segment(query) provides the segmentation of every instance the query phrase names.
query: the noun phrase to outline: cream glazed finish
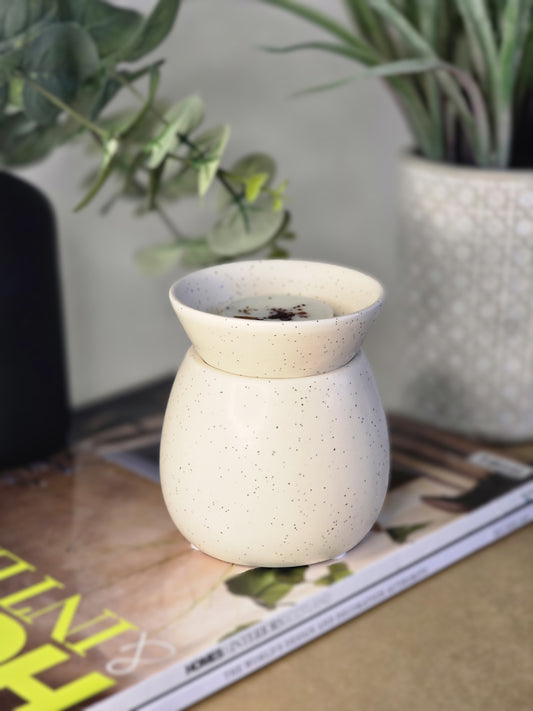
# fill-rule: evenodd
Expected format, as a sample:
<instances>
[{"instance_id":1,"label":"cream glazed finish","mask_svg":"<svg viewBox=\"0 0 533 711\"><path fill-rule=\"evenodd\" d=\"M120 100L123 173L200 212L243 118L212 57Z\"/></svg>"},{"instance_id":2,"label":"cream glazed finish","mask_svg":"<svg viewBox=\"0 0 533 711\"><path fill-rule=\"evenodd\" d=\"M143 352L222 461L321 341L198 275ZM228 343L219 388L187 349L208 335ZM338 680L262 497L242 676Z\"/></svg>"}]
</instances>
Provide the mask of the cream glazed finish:
<instances>
[{"instance_id":1,"label":"cream glazed finish","mask_svg":"<svg viewBox=\"0 0 533 711\"><path fill-rule=\"evenodd\" d=\"M374 524L383 503L388 482L389 452L386 420L372 372L359 346L383 299L383 290L374 279L353 270L315 263L262 261L235 263L190 274L171 288L171 301L193 342L178 372L167 406L161 441L161 483L166 506L176 526L189 541L205 553L240 565L277 567L309 564L338 556L358 543ZM266 293L291 292L329 302L340 316L322 320L265 322L226 318L210 312L246 294ZM237 371L247 370L246 376L205 363L214 353ZM290 284L270 282L288 265L292 265ZM254 368L272 373L269 377L250 375ZM347 304L352 297L352 314Z\"/></svg>"},{"instance_id":2,"label":"cream glazed finish","mask_svg":"<svg viewBox=\"0 0 533 711\"><path fill-rule=\"evenodd\" d=\"M358 351L366 334L379 312L384 296L382 286L371 277L348 268L321 263L284 260L257 260L212 267L190 274L174 284L170 291L171 303L194 347L208 364L225 371L253 377L301 377L330 371L349 362ZM213 313L240 299L267 294L288 294L316 299L331 305L336 317L328 319L303 321L258 321L220 316Z\"/></svg>"}]
</instances>

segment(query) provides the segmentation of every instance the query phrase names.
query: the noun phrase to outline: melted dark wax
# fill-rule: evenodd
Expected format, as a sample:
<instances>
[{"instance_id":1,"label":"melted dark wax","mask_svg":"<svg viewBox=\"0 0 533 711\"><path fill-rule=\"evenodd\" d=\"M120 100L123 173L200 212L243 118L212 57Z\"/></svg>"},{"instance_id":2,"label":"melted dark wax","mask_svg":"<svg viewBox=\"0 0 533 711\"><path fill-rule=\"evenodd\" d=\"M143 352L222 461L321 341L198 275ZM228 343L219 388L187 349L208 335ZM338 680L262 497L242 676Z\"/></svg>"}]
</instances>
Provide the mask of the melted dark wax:
<instances>
[{"instance_id":1,"label":"melted dark wax","mask_svg":"<svg viewBox=\"0 0 533 711\"><path fill-rule=\"evenodd\" d=\"M275 307L271 308L266 316L262 317L254 316L250 314L250 307L246 307L238 310L240 312L233 317L235 318L257 320L271 320L290 321L298 317L303 318L307 318L308 314L305 310L305 304L299 304L291 309L279 308Z\"/></svg>"}]
</instances>

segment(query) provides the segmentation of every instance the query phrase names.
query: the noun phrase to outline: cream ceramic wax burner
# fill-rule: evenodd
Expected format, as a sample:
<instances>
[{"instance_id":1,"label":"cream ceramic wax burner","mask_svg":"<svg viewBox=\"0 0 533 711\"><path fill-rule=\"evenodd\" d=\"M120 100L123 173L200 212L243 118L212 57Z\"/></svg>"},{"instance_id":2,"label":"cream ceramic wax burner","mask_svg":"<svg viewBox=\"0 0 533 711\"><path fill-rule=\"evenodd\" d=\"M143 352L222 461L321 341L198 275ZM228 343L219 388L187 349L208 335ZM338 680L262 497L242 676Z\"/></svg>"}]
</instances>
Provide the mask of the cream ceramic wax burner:
<instances>
[{"instance_id":1,"label":"cream ceramic wax burner","mask_svg":"<svg viewBox=\"0 0 533 711\"><path fill-rule=\"evenodd\" d=\"M165 503L177 527L198 549L221 559L247 566L296 566L333 558L359 543L378 517L386 491L389 467L389 449L385 417L375 382L361 345L382 304L383 289L375 279L356 271L338 266L309 262L264 260L229 264L201 270L175 282L170 293L171 303L193 344L178 371L166 411L161 444L161 479Z\"/></svg>"}]
</instances>

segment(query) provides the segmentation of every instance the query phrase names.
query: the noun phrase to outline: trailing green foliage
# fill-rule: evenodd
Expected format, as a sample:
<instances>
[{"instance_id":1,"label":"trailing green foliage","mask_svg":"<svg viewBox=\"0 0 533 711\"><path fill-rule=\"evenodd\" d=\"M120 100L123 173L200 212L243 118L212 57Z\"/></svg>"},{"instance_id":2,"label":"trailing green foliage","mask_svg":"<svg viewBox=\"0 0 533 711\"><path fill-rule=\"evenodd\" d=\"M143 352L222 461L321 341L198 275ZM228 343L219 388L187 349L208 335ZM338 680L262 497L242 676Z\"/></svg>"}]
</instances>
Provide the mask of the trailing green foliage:
<instances>
[{"instance_id":1,"label":"trailing green foliage","mask_svg":"<svg viewBox=\"0 0 533 711\"><path fill-rule=\"evenodd\" d=\"M108 211L120 196L137 201L137 213L157 212L170 234L172 240L143 249L137 256L138 263L153 274L182 260L187 265L202 266L268 248L272 257L286 253L277 240L293 236L288 230L290 215L282 207L284 183L276 188L271 187L276 165L270 157L255 153L238 161L229 172L220 167L229 138L229 127L224 125L200 130L205 118L205 108L199 96L186 97L165 110L157 97L162 61L128 68L153 50L167 37L177 17L181 0L158 0L148 15L101 0L0 0L0 165L11 168L41 160L57 147L85 132L97 142L102 160L76 210L84 207L106 186L113 182L116 190L103 208ZM207 234L191 236L181 234L162 204L189 196L204 197L216 181L224 195L218 202L212 230ZM114 116L105 111L120 91L128 90L136 104L133 109Z\"/></svg>"},{"instance_id":2,"label":"trailing green foliage","mask_svg":"<svg viewBox=\"0 0 533 711\"><path fill-rule=\"evenodd\" d=\"M260 0L265 3L290 11L328 34L334 42L314 41L268 50L278 52L290 52L309 49L328 51L355 61L366 68L356 74L307 91L316 91L340 86L365 75L382 77L392 91L411 131L418 151L430 159L486 167L533 167L533 0L349 0L343 0L352 26L347 26L297 0Z\"/></svg>"}]
</instances>

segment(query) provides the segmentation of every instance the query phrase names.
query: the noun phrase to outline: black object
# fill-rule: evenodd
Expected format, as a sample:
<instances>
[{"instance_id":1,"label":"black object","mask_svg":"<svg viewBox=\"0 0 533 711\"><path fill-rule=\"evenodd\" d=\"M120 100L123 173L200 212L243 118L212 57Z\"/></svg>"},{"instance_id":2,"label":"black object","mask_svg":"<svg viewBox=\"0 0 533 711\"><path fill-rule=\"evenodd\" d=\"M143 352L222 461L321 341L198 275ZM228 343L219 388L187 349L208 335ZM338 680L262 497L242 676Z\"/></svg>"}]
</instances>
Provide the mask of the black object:
<instances>
[{"instance_id":1,"label":"black object","mask_svg":"<svg viewBox=\"0 0 533 711\"><path fill-rule=\"evenodd\" d=\"M57 258L55 218L49 202L35 187L4 171L0 173L0 469L45 457L61 449L66 443L69 418L59 273Z\"/></svg>"}]
</instances>

